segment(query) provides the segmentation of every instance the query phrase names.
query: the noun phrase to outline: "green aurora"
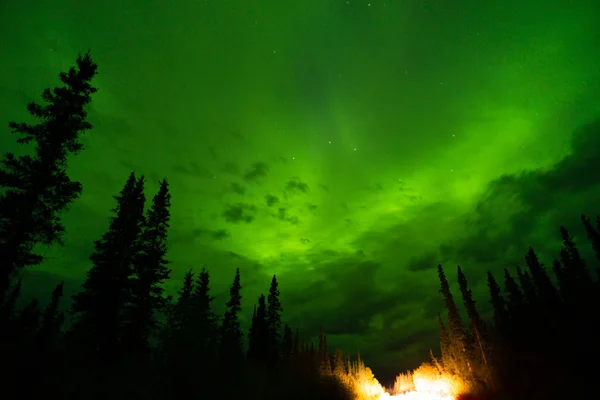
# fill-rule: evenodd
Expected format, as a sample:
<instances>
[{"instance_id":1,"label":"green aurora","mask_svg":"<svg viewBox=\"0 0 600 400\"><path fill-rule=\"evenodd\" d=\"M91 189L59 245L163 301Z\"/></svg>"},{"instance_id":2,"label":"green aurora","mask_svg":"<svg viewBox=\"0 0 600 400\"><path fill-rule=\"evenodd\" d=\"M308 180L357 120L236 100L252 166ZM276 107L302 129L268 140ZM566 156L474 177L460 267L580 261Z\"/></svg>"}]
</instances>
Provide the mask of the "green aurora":
<instances>
[{"instance_id":1,"label":"green aurora","mask_svg":"<svg viewBox=\"0 0 600 400\"><path fill-rule=\"evenodd\" d=\"M600 198L599 162L600 128L586 125L600 117L600 3L594 0L507 1L447 0L368 1L324 0L115 1L87 2L68 0L26 2L6 0L0 13L0 103L4 132L0 137L1 151L19 151L5 124L27 119L25 105L57 82L58 73L73 64L77 54L89 48L100 69L89 117L96 127L84 138L85 150L71 161L69 175L84 184L84 193L63 217L67 228L66 246L42 250L49 260L26 275L25 291L46 301L57 280L66 280L67 295L77 291L88 267L93 242L106 230L114 196L132 170L148 179L146 197L151 198L163 176L170 180L173 204L169 256L174 271L168 290L176 291L186 270L208 267L219 304L223 304L236 267L241 268L246 320L251 317L253 303L275 273L280 283L285 321L314 336L323 323L331 347L358 350L377 375L390 375L418 365L436 345L436 316L442 309L435 267L442 262L454 281L456 264L462 265L478 297L486 292L484 273L520 263L531 244L548 264L556 252L560 223L581 237L579 214L597 215Z\"/></svg>"}]
</instances>

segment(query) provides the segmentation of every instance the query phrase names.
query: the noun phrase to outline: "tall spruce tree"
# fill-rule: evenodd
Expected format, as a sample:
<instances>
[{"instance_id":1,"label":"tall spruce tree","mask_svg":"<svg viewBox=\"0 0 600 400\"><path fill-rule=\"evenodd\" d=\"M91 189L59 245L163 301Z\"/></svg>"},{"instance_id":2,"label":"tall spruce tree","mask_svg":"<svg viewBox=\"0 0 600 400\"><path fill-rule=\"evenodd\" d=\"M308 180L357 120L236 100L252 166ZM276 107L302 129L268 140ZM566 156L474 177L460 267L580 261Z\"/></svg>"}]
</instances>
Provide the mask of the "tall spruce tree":
<instances>
[{"instance_id":1,"label":"tall spruce tree","mask_svg":"<svg viewBox=\"0 0 600 400\"><path fill-rule=\"evenodd\" d=\"M538 313L538 297L537 292L532 279L530 275L526 272L522 271L521 266L516 266L519 283L527 303L528 307L531 312Z\"/></svg>"},{"instance_id":2,"label":"tall spruce tree","mask_svg":"<svg viewBox=\"0 0 600 400\"><path fill-rule=\"evenodd\" d=\"M544 312L548 315L557 312L560 302L560 297L558 292L549 277L543 264L539 260L534 250L530 247L525 258L527 265L541 302L542 303Z\"/></svg>"},{"instance_id":3,"label":"tall spruce tree","mask_svg":"<svg viewBox=\"0 0 600 400\"><path fill-rule=\"evenodd\" d=\"M36 124L9 122L11 133L21 136L17 140L18 145L36 143L32 154L17 156L10 152L5 154L0 171L0 244L0 302L4 299L14 273L22 267L39 264L43 259L42 255L34 252L34 246L39 243L45 245L60 244L63 231L60 214L82 191L81 183L70 179L66 173L68 156L79 152L84 147L79 140L81 134L93 127L87 120L85 108L90 102L92 94L97 91L90 83L98 70L89 53L78 56L75 67L59 74L60 79L64 86L43 90L44 105L33 102L26 106L29 114L41 121Z\"/></svg>"},{"instance_id":4,"label":"tall spruce tree","mask_svg":"<svg viewBox=\"0 0 600 400\"><path fill-rule=\"evenodd\" d=\"M147 212L140 239L140 248L133 261L133 275L130 281L130 298L126 308L124 342L130 356L139 359L150 356L150 341L158 327L157 317L159 312L164 310L167 301L163 295L164 290L162 284L169 278L171 271L168 267L169 262L166 258L168 232L170 216L170 195L167 181L165 178L160 184L159 192L153 197L151 206Z\"/></svg>"},{"instance_id":5,"label":"tall spruce tree","mask_svg":"<svg viewBox=\"0 0 600 400\"><path fill-rule=\"evenodd\" d=\"M525 302L524 297L521 290L519 286L511 275L507 268L504 269L505 285L505 292L507 295L507 310L510 316L512 321L514 322L513 326L517 326L521 321L522 323L525 313Z\"/></svg>"},{"instance_id":6,"label":"tall spruce tree","mask_svg":"<svg viewBox=\"0 0 600 400\"><path fill-rule=\"evenodd\" d=\"M123 330L123 316L125 308L130 299L130 279L133 273L133 266L140 250L140 239L144 221L144 177L137 179L132 172L119 195L115 197L117 205L113 211L116 215L111 218L108 231L98 240L94 242L94 251L90 257L93 265L87 274L87 278L83 284L83 291L73 296L72 313L76 319L71 329L70 334L74 341L93 353L94 358L100 361L116 361L120 354L120 347Z\"/></svg>"},{"instance_id":7,"label":"tall spruce tree","mask_svg":"<svg viewBox=\"0 0 600 400\"><path fill-rule=\"evenodd\" d=\"M471 339L473 343L472 355L468 357L472 359L476 359L482 363L487 365L487 355L489 344L487 331L484 322L480 316L476 306L475 300L473 299L472 292L468 287L468 282L459 265L457 269L459 287L465 308L470 322L471 334Z\"/></svg>"},{"instance_id":8,"label":"tall spruce tree","mask_svg":"<svg viewBox=\"0 0 600 400\"><path fill-rule=\"evenodd\" d=\"M508 314L506 308L506 302L504 298L501 293L501 289L492 273L488 270L488 286L490 294L491 303L494 311L494 319L495 327L502 331L505 328L509 320Z\"/></svg>"},{"instance_id":9,"label":"tall spruce tree","mask_svg":"<svg viewBox=\"0 0 600 400\"><path fill-rule=\"evenodd\" d=\"M239 319L239 314L241 311L241 302L242 298L241 293L240 272L238 267L230 290L230 297L226 304L226 310L222 322L220 331L219 356L220 361L233 373L238 373L243 359L242 344L242 334Z\"/></svg>"},{"instance_id":10,"label":"tall spruce tree","mask_svg":"<svg viewBox=\"0 0 600 400\"><path fill-rule=\"evenodd\" d=\"M442 293L445 307L448 313L448 330L452 343L459 349L464 350L465 342L465 334L462 319L455 303L447 280L441 264L438 267L438 275L441 286L440 293Z\"/></svg>"},{"instance_id":11,"label":"tall spruce tree","mask_svg":"<svg viewBox=\"0 0 600 400\"><path fill-rule=\"evenodd\" d=\"M564 267L564 272L567 283L572 286L568 291L572 291L571 295L574 301L587 301L589 293L592 289L591 283L592 283L588 267L582 258L573 238L565 227L561 225L560 231L563 244L560 255L562 263Z\"/></svg>"},{"instance_id":12,"label":"tall spruce tree","mask_svg":"<svg viewBox=\"0 0 600 400\"><path fill-rule=\"evenodd\" d=\"M210 292L210 274L204 267L198 275L192 295L192 299L195 315L194 320L195 346L200 357L208 361L213 356L212 352L212 348L216 347L217 341L217 328L218 320L216 315L212 310L212 303L215 298Z\"/></svg>"},{"instance_id":13,"label":"tall spruce tree","mask_svg":"<svg viewBox=\"0 0 600 400\"><path fill-rule=\"evenodd\" d=\"M451 352L451 347L450 338L442 317L441 314L438 314L437 323L438 321L438 330L440 337L440 347L442 362L448 364L450 357L452 357Z\"/></svg>"},{"instance_id":14,"label":"tall spruce tree","mask_svg":"<svg viewBox=\"0 0 600 400\"><path fill-rule=\"evenodd\" d=\"M253 316L252 323L249 331L248 340L248 359L254 363L260 365L266 364L268 357L269 332L267 322L267 310L265 297L262 293L258 300L258 307L255 307L255 312Z\"/></svg>"},{"instance_id":15,"label":"tall spruce tree","mask_svg":"<svg viewBox=\"0 0 600 400\"><path fill-rule=\"evenodd\" d=\"M273 275L267 299L267 313L266 318L268 333L268 360L269 364L274 365L279 361L280 355L280 334L282 322L281 318L282 308L279 298L280 292L279 293L278 283L275 275Z\"/></svg>"},{"instance_id":16,"label":"tall spruce tree","mask_svg":"<svg viewBox=\"0 0 600 400\"><path fill-rule=\"evenodd\" d=\"M591 243L595 253L596 258L600 261L600 235L599 230L595 229L591 222L589 218L583 214L581 216L582 224L583 222L588 237ZM598 218L599 223L600 222L600 218Z\"/></svg>"}]
</instances>

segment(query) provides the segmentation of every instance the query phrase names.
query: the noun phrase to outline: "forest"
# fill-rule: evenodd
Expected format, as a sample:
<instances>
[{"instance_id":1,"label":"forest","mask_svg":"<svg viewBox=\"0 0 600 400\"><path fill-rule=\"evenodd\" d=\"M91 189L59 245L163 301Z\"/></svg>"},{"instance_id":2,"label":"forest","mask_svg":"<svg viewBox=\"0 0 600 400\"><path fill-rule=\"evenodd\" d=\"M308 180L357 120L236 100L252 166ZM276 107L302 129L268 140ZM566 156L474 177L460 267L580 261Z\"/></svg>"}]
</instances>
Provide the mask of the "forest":
<instances>
[{"instance_id":1,"label":"forest","mask_svg":"<svg viewBox=\"0 0 600 400\"><path fill-rule=\"evenodd\" d=\"M542 264L533 248L526 253L524 268L506 269L500 278L488 272L489 303L493 306L493 316L481 315L460 266L456 270L460 302L454 299L445 270L440 264L437 269L445 312L438 317L439 348L431 350L430 359L414 371L399 374L394 384L384 389L358 355L353 359L341 349L330 349L323 329L316 343L305 341L299 328L285 325L278 281L274 274L266 292L256 300L250 329L245 333L240 325L244 273L238 269L233 277L223 316L214 312L208 269L187 271L176 297L166 296L163 286L171 274L167 251L171 201L168 179L163 180L158 191L147 203L143 177L132 172L115 198L109 224L88 258L92 265L69 310L62 308L63 283L47 294L51 300L44 308L36 298L22 307L17 307L23 281L22 270L40 265L45 258L36 252L36 246L60 245L65 228L59 216L82 194L82 185L67 176L68 158L82 151L81 135L92 128L85 110L97 89L91 84L98 70L89 52L77 58L76 65L59 75L64 86L43 90L44 104L30 103L26 109L39 123L9 123L18 143L32 147L25 155L5 153L0 170L0 346L4 373L0 375L1 399L32 399L44 397L76 399L169 399L192 398L246 399L336 399L420 398L539 399L580 398L594 395L600 349L596 327L600 326L600 269L587 264L567 228L560 226L561 250L550 269ZM600 216L594 222L584 215L580 216L596 258L600 260Z\"/></svg>"}]
</instances>

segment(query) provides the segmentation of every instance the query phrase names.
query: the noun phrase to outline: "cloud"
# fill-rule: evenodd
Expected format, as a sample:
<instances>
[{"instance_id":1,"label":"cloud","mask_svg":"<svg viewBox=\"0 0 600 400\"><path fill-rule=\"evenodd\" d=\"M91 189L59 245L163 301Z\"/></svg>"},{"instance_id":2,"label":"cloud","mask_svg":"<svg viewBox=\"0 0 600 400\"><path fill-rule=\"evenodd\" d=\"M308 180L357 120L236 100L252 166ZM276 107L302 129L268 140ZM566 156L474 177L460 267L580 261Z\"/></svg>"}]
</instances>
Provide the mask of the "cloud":
<instances>
[{"instance_id":1,"label":"cloud","mask_svg":"<svg viewBox=\"0 0 600 400\"><path fill-rule=\"evenodd\" d=\"M292 177L286 184L284 188L284 191L286 195L291 194L303 193L307 193L309 189L308 185L300 180L299 177Z\"/></svg>"},{"instance_id":2,"label":"cloud","mask_svg":"<svg viewBox=\"0 0 600 400\"><path fill-rule=\"evenodd\" d=\"M244 195L246 191L246 188L242 185L236 182L232 182L230 185L230 190L235 193L239 195Z\"/></svg>"},{"instance_id":3,"label":"cloud","mask_svg":"<svg viewBox=\"0 0 600 400\"><path fill-rule=\"evenodd\" d=\"M262 178L266 177L268 173L269 168L267 164L263 162L256 162L243 174L243 179L248 182L256 182Z\"/></svg>"},{"instance_id":4,"label":"cloud","mask_svg":"<svg viewBox=\"0 0 600 400\"><path fill-rule=\"evenodd\" d=\"M256 206L246 203L237 203L228 206L222 213L223 218L228 222L236 224L239 223L250 223L254 220L256 211Z\"/></svg>"},{"instance_id":5,"label":"cloud","mask_svg":"<svg viewBox=\"0 0 600 400\"><path fill-rule=\"evenodd\" d=\"M266 194L268 195L265 195L265 200L268 207L270 207L278 203L279 201L278 197L270 194Z\"/></svg>"}]
</instances>

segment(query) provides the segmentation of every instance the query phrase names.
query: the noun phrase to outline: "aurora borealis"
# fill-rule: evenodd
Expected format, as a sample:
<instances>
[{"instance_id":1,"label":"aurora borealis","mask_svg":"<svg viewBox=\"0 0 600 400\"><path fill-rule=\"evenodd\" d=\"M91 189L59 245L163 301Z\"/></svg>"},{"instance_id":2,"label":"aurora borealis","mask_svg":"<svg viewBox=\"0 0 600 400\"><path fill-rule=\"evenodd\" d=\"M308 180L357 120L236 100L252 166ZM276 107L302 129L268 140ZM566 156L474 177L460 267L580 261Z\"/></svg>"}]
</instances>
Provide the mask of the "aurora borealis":
<instances>
[{"instance_id":1,"label":"aurora borealis","mask_svg":"<svg viewBox=\"0 0 600 400\"><path fill-rule=\"evenodd\" d=\"M132 170L148 179L146 198L151 198L163 176L170 180L173 204L169 255L174 273L168 289L176 291L186 270L208 267L219 306L223 304L236 267L241 268L245 318L251 318L252 304L276 273L281 286L284 320L311 335L323 324L331 346L360 352L377 375L387 376L421 363L436 340L435 318L442 308L435 268L441 262L453 280L457 263L462 266L476 295L486 292L484 272L520 263L531 244L548 264L556 252L560 223L581 236L579 214L597 215L600 193L598 174L600 135L600 4L594 0L529 2L435 1L255 0L181 1L24 2L5 0L0 13L0 95L3 152L17 150L6 126L9 120L26 120L26 102L38 99L43 88L57 84L58 73L72 65L78 53L89 49L100 68L89 118L96 127L84 138L85 150L71 161L68 174L84 183L83 195L64 216L67 232L65 247L44 250L49 261L28 273L24 288L44 301L57 280L65 279L67 294L76 291L88 268L92 242L105 231L113 199Z\"/></svg>"}]
</instances>

